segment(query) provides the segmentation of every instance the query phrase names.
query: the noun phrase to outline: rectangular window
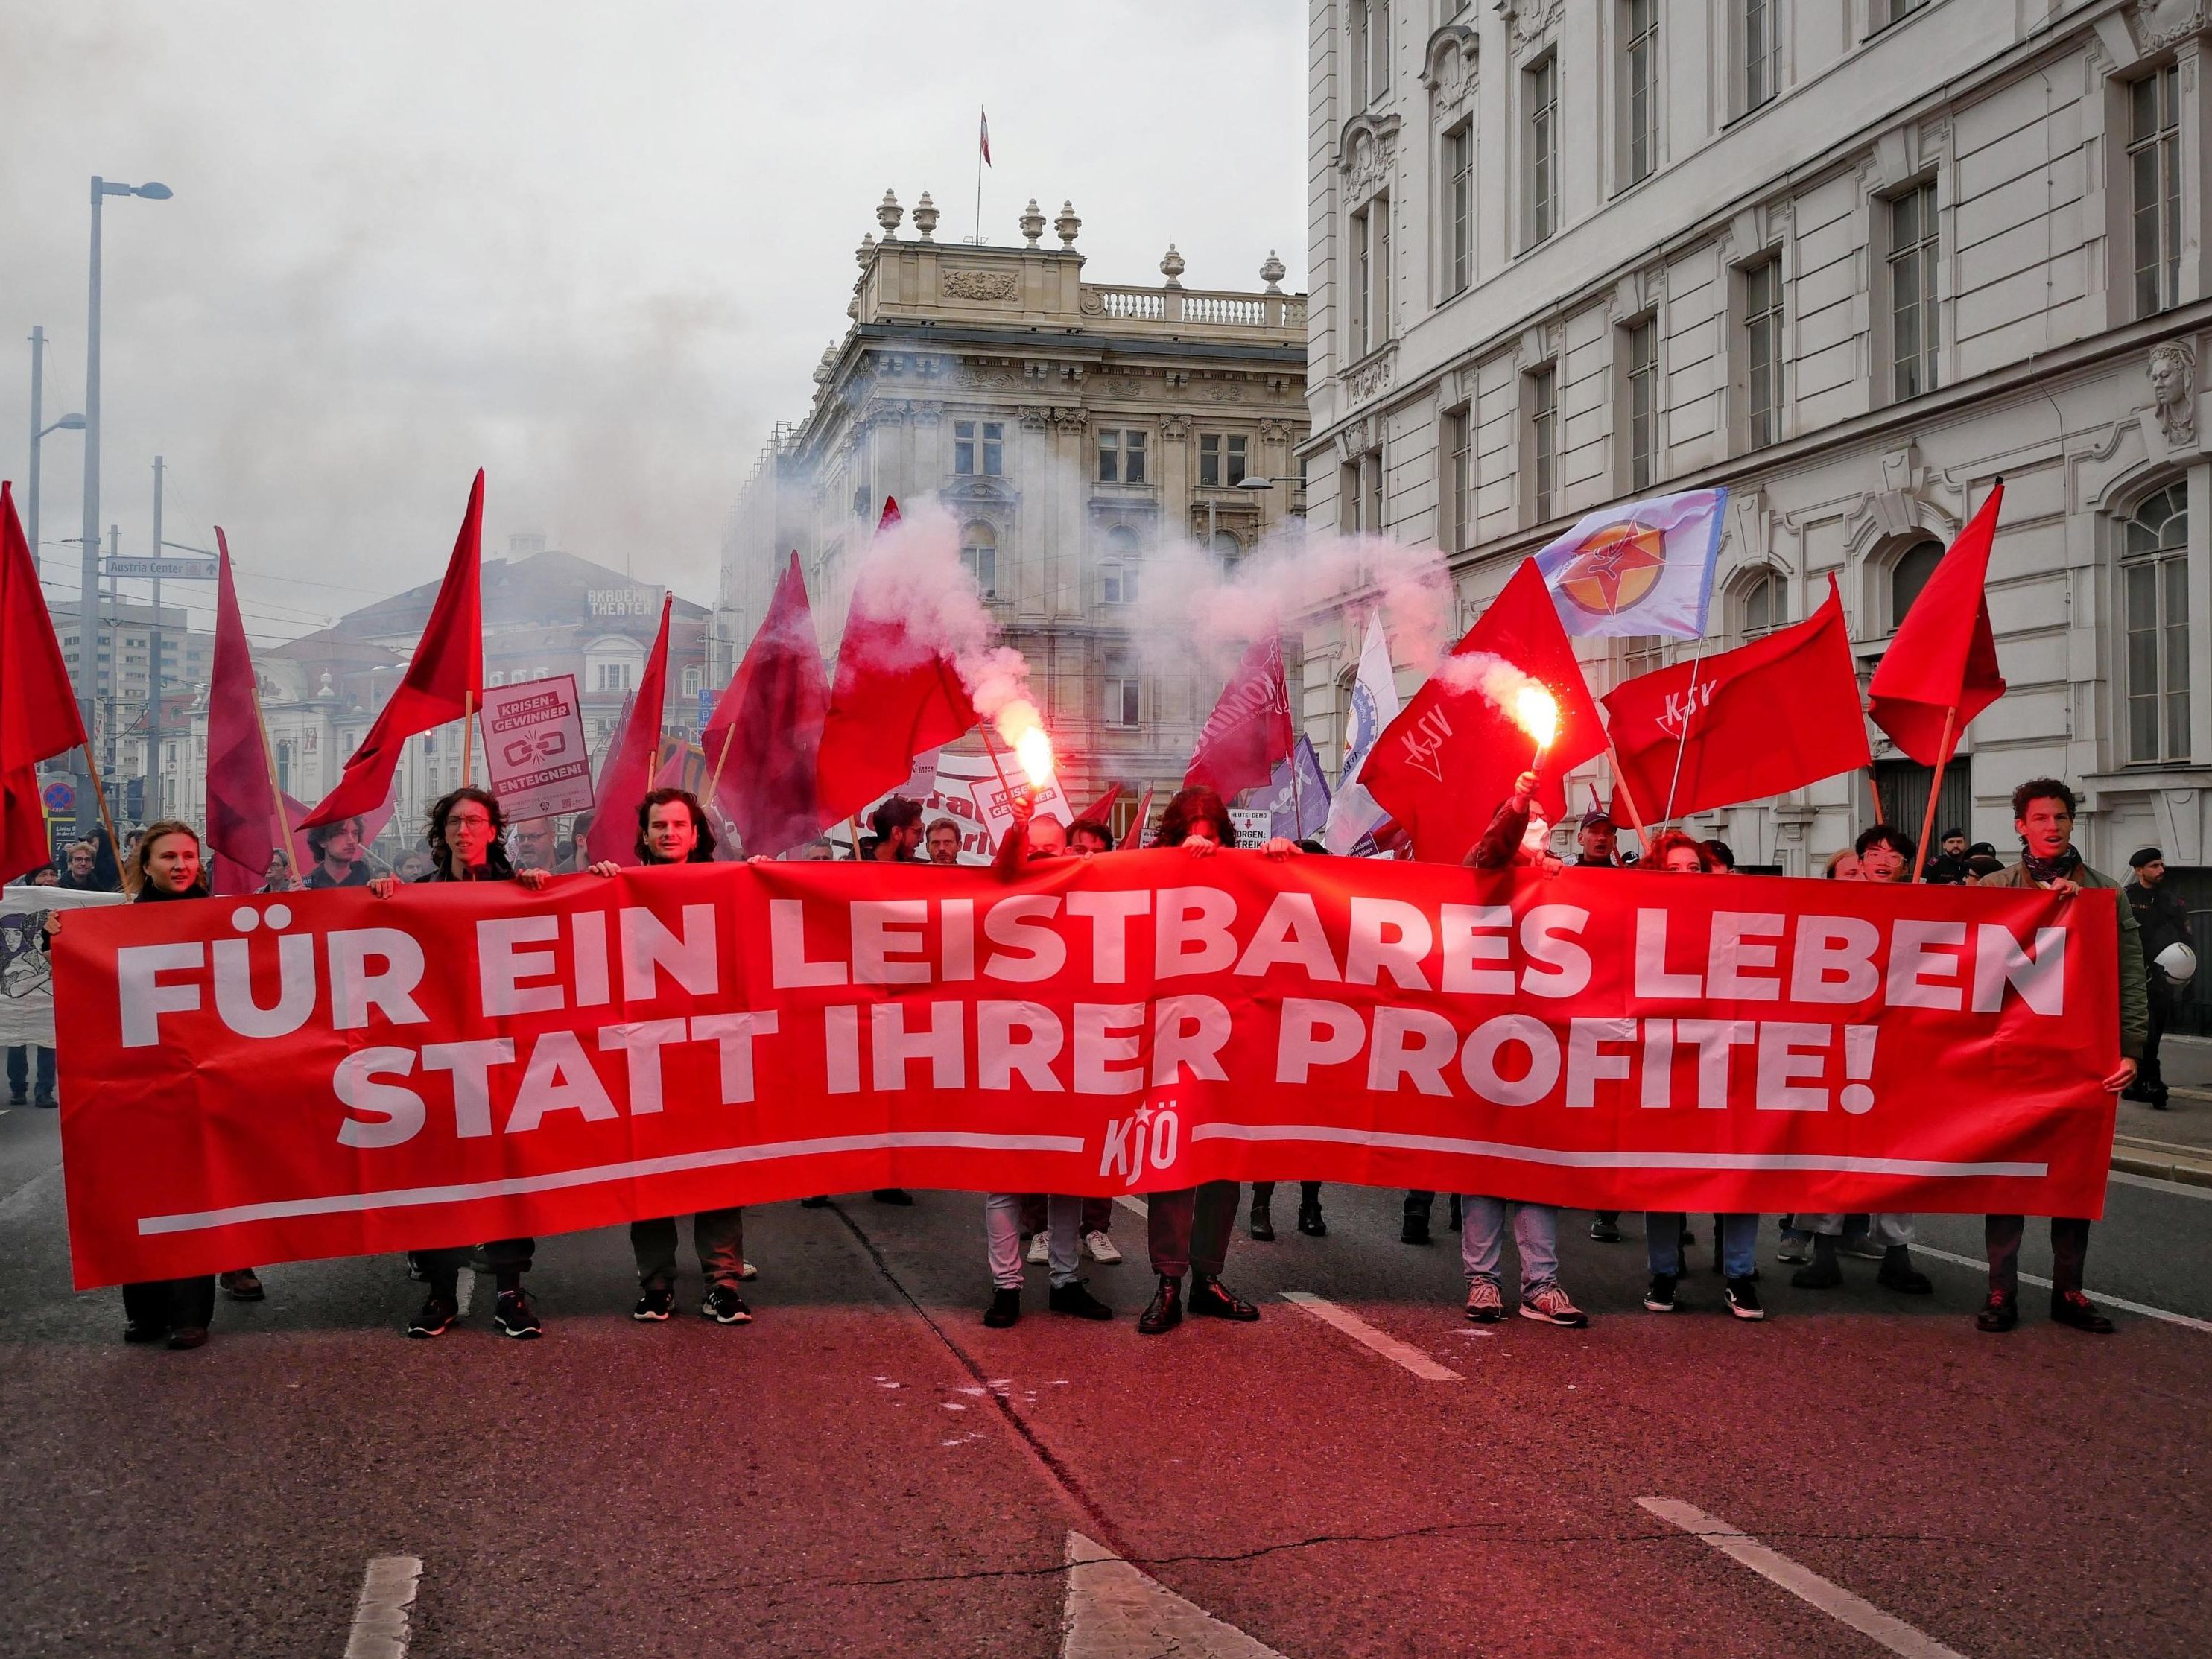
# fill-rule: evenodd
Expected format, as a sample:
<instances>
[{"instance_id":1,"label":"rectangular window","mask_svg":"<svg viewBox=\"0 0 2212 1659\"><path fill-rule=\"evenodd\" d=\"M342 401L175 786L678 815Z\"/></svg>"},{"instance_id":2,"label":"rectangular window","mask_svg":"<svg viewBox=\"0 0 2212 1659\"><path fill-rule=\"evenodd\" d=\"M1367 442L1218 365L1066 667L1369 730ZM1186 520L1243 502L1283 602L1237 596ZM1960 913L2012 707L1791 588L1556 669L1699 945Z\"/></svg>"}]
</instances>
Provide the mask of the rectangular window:
<instances>
[{"instance_id":1,"label":"rectangular window","mask_svg":"<svg viewBox=\"0 0 2212 1659\"><path fill-rule=\"evenodd\" d=\"M1247 475L1247 435L1217 434L1200 434L1200 486L1204 487L1233 487L1241 483Z\"/></svg>"},{"instance_id":2,"label":"rectangular window","mask_svg":"<svg viewBox=\"0 0 2212 1659\"><path fill-rule=\"evenodd\" d=\"M968 476L975 472L975 422L971 421L955 421L954 425L954 457L953 470L956 475Z\"/></svg>"},{"instance_id":3,"label":"rectangular window","mask_svg":"<svg viewBox=\"0 0 2212 1659\"><path fill-rule=\"evenodd\" d=\"M1370 326L1370 348L1378 348L1391 337L1391 246L1389 198L1377 195L1368 209L1374 231L1373 289L1366 307Z\"/></svg>"},{"instance_id":4,"label":"rectangular window","mask_svg":"<svg viewBox=\"0 0 2212 1659\"><path fill-rule=\"evenodd\" d=\"M1658 474L1659 403L1656 319L1649 317L1626 328L1626 386L1628 400L1629 481L1631 490L1638 494L1650 489Z\"/></svg>"},{"instance_id":5,"label":"rectangular window","mask_svg":"<svg viewBox=\"0 0 2212 1659\"><path fill-rule=\"evenodd\" d=\"M1558 219L1558 67L1556 56L1548 56L1525 73L1527 223L1529 245L1543 242L1555 231Z\"/></svg>"},{"instance_id":6,"label":"rectangular window","mask_svg":"<svg viewBox=\"0 0 2212 1659\"><path fill-rule=\"evenodd\" d=\"M1648 179L1656 169L1658 134L1658 0L1626 0L1624 10L1626 154L1627 182L1633 184Z\"/></svg>"},{"instance_id":7,"label":"rectangular window","mask_svg":"<svg viewBox=\"0 0 2212 1659\"><path fill-rule=\"evenodd\" d=\"M1374 0L1367 9L1366 98L1370 103L1387 95L1390 84L1390 0Z\"/></svg>"},{"instance_id":8,"label":"rectangular window","mask_svg":"<svg viewBox=\"0 0 2212 1659\"><path fill-rule=\"evenodd\" d=\"M2130 139L2127 153L2130 176L2136 317L2147 317L2177 304L2179 295L2180 204L2178 65L2167 65L2133 82L2130 88Z\"/></svg>"},{"instance_id":9,"label":"rectangular window","mask_svg":"<svg viewBox=\"0 0 2212 1659\"><path fill-rule=\"evenodd\" d=\"M1366 533L1378 536L1383 533L1385 526L1382 507L1382 458L1380 450L1369 453L1361 467L1363 483L1362 525Z\"/></svg>"},{"instance_id":10,"label":"rectangular window","mask_svg":"<svg viewBox=\"0 0 2212 1659\"><path fill-rule=\"evenodd\" d=\"M1936 276L1939 252L1935 183L1929 181L1892 200L1889 264L1894 398L1902 401L1936 389L1938 333Z\"/></svg>"},{"instance_id":11,"label":"rectangular window","mask_svg":"<svg viewBox=\"0 0 2212 1659\"><path fill-rule=\"evenodd\" d=\"M1528 402L1532 507L1534 520L1540 522L1552 517L1554 512L1557 451L1555 369L1548 365L1528 374L1525 382Z\"/></svg>"},{"instance_id":12,"label":"rectangular window","mask_svg":"<svg viewBox=\"0 0 2212 1659\"><path fill-rule=\"evenodd\" d=\"M1346 79L1352 109L1364 108L1367 97L1367 82L1371 21L1371 0L1349 0L1347 9L1348 46Z\"/></svg>"},{"instance_id":13,"label":"rectangular window","mask_svg":"<svg viewBox=\"0 0 2212 1659\"><path fill-rule=\"evenodd\" d=\"M1106 651L1102 657L1102 698L1101 716L1103 725L1131 728L1142 724L1141 684L1132 654L1119 649Z\"/></svg>"},{"instance_id":14,"label":"rectangular window","mask_svg":"<svg viewBox=\"0 0 2212 1659\"><path fill-rule=\"evenodd\" d=\"M982 472L987 477L1003 477L1003 422L987 422L982 423Z\"/></svg>"},{"instance_id":15,"label":"rectangular window","mask_svg":"<svg viewBox=\"0 0 2212 1659\"><path fill-rule=\"evenodd\" d=\"M1103 598L1105 604L1111 605L1135 605L1139 595L1139 572L1133 562L1109 562L1103 567Z\"/></svg>"},{"instance_id":16,"label":"rectangular window","mask_svg":"<svg viewBox=\"0 0 2212 1659\"><path fill-rule=\"evenodd\" d=\"M1339 493L1339 529L1346 536L1355 536L1362 532L1362 468L1358 463L1353 462L1340 466Z\"/></svg>"},{"instance_id":17,"label":"rectangular window","mask_svg":"<svg viewBox=\"0 0 2212 1659\"><path fill-rule=\"evenodd\" d=\"M1370 213L1363 209L1351 216L1351 267L1349 335L1352 356L1354 359L1365 356L1370 348L1369 298L1372 283L1372 254Z\"/></svg>"},{"instance_id":18,"label":"rectangular window","mask_svg":"<svg viewBox=\"0 0 2212 1659\"><path fill-rule=\"evenodd\" d=\"M1769 446L1779 439L1782 393L1783 295L1779 258L1750 267L1744 273L1747 428L1749 446L1754 448Z\"/></svg>"},{"instance_id":19,"label":"rectangular window","mask_svg":"<svg viewBox=\"0 0 2212 1659\"><path fill-rule=\"evenodd\" d=\"M960 556L963 570L974 584L979 597L988 599L995 599L996 573L996 545L972 542L961 549Z\"/></svg>"},{"instance_id":20,"label":"rectangular window","mask_svg":"<svg viewBox=\"0 0 2212 1659\"><path fill-rule=\"evenodd\" d=\"M1109 483L1120 482L1120 447L1121 434L1118 429L1101 429L1097 435L1097 482Z\"/></svg>"},{"instance_id":21,"label":"rectangular window","mask_svg":"<svg viewBox=\"0 0 2212 1659\"><path fill-rule=\"evenodd\" d=\"M1474 138L1471 123L1464 123L1446 135L1443 143L1443 173L1446 184L1443 213L1445 229L1442 242L1445 255L1443 290L1447 297L1461 294L1470 286L1472 278L1474 168Z\"/></svg>"},{"instance_id":22,"label":"rectangular window","mask_svg":"<svg viewBox=\"0 0 2212 1659\"><path fill-rule=\"evenodd\" d=\"M1779 59L1777 0L1741 0L1741 35L1744 71L1744 110L1753 111L1772 100L1778 92Z\"/></svg>"},{"instance_id":23,"label":"rectangular window","mask_svg":"<svg viewBox=\"0 0 2212 1659\"><path fill-rule=\"evenodd\" d=\"M1448 554L1467 550L1471 489L1470 412L1463 407L1446 412L1443 424L1443 467L1440 479L1440 544Z\"/></svg>"},{"instance_id":24,"label":"rectangular window","mask_svg":"<svg viewBox=\"0 0 2212 1659\"><path fill-rule=\"evenodd\" d=\"M2187 560L2185 550L2173 549L2153 557L2124 563L2122 569L2126 639L2128 746L2130 763L2185 763L2191 756Z\"/></svg>"},{"instance_id":25,"label":"rectangular window","mask_svg":"<svg viewBox=\"0 0 2212 1659\"><path fill-rule=\"evenodd\" d=\"M1125 430L1123 434L1124 482L1132 484L1144 484L1146 481L1147 434L1140 430Z\"/></svg>"}]
</instances>

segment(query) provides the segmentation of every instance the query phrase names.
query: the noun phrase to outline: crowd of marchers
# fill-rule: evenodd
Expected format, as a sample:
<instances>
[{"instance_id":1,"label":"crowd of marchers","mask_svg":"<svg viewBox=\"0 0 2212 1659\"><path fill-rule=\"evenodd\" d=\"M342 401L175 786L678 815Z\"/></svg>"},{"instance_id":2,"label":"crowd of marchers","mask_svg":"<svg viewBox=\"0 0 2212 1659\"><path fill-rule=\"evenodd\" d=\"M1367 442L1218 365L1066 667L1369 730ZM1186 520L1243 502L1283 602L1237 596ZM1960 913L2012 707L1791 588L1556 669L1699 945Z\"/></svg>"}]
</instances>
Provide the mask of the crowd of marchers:
<instances>
[{"instance_id":1,"label":"crowd of marchers","mask_svg":"<svg viewBox=\"0 0 2212 1659\"><path fill-rule=\"evenodd\" d=\"M2087 866L2072 843L2076 798L2064 782L2043 777L2021 784L2011 799L2020 855L2010 865L1948 830L1924 880L2041 889L2085 903L2117 893L2120 1060L2104 1086L2163 1108L2158 1038L2194 968L2186 913L2166 887L2159 848L2136 851L2127 884ZM585 824L564 842L549 819L508 827L491 793L465 786L429 809L422 847L397 873L373 874L356 819L309 831L314 865L303 882L272 865L271 887L356 886L387 897L404 882L514 881L540 889L557 872L612 877L617 863L584 861ZM1119 1264L1109 1200L1006 1193L983 1199L984 1248L992 1287L982 1322L1003 1329L1022 1318L1024 1262L1048 1267L1049 1312L1097 1321L1115 1317L1081 1272L1083 1261ZM1466 1317L1484 1324L1509 1316L1574 1328L1589 1322L1559 1280L1559 1208L1503 1191L1450 1196L1467 1280ZM1261 1314L1222 1279L1243 1194L1237 1182L1148 1194L1146 1242L1155 1285L1135 1323L1144 1335L1166 1334L1188 1316L1251 1322ZM1913 1262L1911 1215L1797 1214L1781 1217L1776 1260L1795 1267L1791 1285L1816 1291L1841 1285L1844 1256L1875 1259L1881 1287L1909 1297L1933 1289ZM481 1271L495 1278L494 1325L509 1338L538 1338L544 1327L526 1285L535 1241L513 1238L410 1253L407 1271L427 1291L406 1334L437 1338L460 1319L459 1274ZM1617 869L1638 861L1601 811L1580 819L1571 858L1553 854L1531 774L1523 775L1465 859L1474 868ZM190 1350L204 1344L217 1295L257 1301L266 1293L252 1268L125 1286L125 1340ZM138 902L190 902L208 893L200 836L186 823L153 823L127 843L120 881ZM1318 844L1278 839L1240 851L1227 807L1213 790L1191 787L1172 798L1150 843L1196 858L1325 856ZM647 866L740 855L691 793L664 787L648 793L639 808L635 858ZM705 1318L726 1326L750 1322L741 1206L703 1211L690 1218ZM876 861L956 865L963 830L950 817L927 823L920 804L895 795L876 808L854 855ZM1107 855L1117 843L1107 823L1042 817L1020 797L994 865L1005 876L1035 860ZM1726 1311L1742 1321L1764 1319L1756 1253L1762 1217L1734 1212L1712 1217L1711 1251ZM632 1222L639 1322L665 1322L677 1309L680 1217ZM2082 1290L2089 1221L2051 1218L2051 1318L2085 1333L2113 1329ZM1643 1218L1649 1278L1642 1304L1655 1314L1680 1312L1694 1231L1684 1214L1650 1212ZM2018 1323L2021 1215L1985 1218L1988 1288L1978 1327L1998 1334ZM1905 831L1879 823L1826 863L1826 879L1910 881L1919 849ZM1668 829L1641 849L1642 867L1668 873L1725 876L1735 867L1727 846ZM1406 1194L1402 1240L1428 1245L1436 1194ZM1245 1219L1250 1239L1273 1240L1273 1183L1255 1183ZM1296 1223L1302 1234L1326 1235L1320 1182L1303 1182ZM93 848L70 848L67 880L96 880ZM1509 1304L1501 1271L1509 1226L1518 1258L1518 1290ZM1619 1212L1597 1212L1589 1226L1594 1241L1621 1242ZM820 837L787 857L836 859L830 842ZM872 1194L881 1204L911 1205L912 1194L890 1188ZM22 1061L10 1054L16 1100L22 1099Z\"/></svg>"}]
</instances>

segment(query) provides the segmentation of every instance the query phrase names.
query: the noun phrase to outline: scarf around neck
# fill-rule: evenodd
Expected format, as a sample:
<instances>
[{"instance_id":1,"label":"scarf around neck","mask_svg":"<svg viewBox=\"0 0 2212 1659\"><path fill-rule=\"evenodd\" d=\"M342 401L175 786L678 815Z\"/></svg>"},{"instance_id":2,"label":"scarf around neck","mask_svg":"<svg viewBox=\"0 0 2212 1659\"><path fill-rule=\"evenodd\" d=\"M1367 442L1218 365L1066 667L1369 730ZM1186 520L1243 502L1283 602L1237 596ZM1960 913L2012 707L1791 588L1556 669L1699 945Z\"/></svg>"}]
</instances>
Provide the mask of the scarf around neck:
<instances>
[{"instance_id":1,"label":"scarf around neck","mask_svg":"<svg viewBox=\"0 0 2212 1659\"><path fill-rule=\"evenodd\" d=\"M2039 884L2046 885L2058 878L2072 879L2081 866L2079 853L2070 844L2058 854L2051 858L2040 858L2027 852L2023 845L2022 860L2032 878Z\"/></svg>"}]
</instances>

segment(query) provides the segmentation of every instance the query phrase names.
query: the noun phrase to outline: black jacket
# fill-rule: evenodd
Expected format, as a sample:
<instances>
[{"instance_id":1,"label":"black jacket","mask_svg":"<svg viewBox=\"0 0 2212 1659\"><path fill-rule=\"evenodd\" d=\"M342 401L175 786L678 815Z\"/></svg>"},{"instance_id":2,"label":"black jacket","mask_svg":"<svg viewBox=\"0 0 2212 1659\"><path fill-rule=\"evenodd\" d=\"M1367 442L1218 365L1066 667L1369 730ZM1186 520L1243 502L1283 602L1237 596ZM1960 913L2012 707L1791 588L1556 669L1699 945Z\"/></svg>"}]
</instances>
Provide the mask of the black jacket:
<instances>
[{"instance_id":1,"label":"black jacket","mask_svg":"<svg viewBox=\"0 0 2212 1659\"><path fill-rule=\"evenodd\" d=\"M2123 890L2140 930L2145 963L2153 963L2159 953L2174 943L2191 944L2187 909L2179 898L2163 884L2155 889L2148 889L2131 880Z\"/></svg>"}]
</instances>

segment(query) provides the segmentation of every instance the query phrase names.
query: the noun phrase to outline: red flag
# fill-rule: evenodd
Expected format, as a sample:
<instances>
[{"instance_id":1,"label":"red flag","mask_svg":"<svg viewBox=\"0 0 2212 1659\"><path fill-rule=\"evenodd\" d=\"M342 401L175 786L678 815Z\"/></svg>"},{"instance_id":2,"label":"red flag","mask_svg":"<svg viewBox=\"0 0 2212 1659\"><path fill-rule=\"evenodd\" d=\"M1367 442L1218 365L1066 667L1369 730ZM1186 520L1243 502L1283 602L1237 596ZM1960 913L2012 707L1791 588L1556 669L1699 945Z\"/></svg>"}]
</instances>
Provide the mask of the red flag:
<instances>
[{"instance_id":1,"label":"red flag","mask_svg":"<svg viewBox=\"0 0 2212 1659\"><path fill-rule=\"evenodd\" d=\"M855 579L817 759L815 802L819 823L849 816L911 776L915 757L960 737L977 723L978 716L952 665L933 647L916 640L865 563ZM901 521L895 499L887 497L878 534Z\"/></svg>"},{"instance_id":2,"label":"red flag","mask_svg":"<svg viewBox=\"0 0 2212 1659\"><path fill-rule=\"evenodd\" d=\"M1294 737L1279 635L1272 634L1253 643L1237 665L1201 731L1184 780L1185 787L1210 786L1225 799L1243 789L1267 784L1275 763L1291 754Z\"/></svg>"},{"instance_id":3,"label":"red flag","mask_svg":"<svg viewBox=\"0 0 2212 1659\"><path fill-rule=\"evenodd\" d=\"M407 737L466 718L483 689L480 549L484 475L480 468L473 482L465 517L430 616L403 679L346 764L338 782L306 822L318 825L374 812L386 799Z\"/></svg>"},{"instance_id":4,"label":"red flag","mask_svg":"<svg viewBox=\"0 0 2212 1659\"><path fill-rule=\"evenodd\" d=\"M1984 588L2004 488L2000 477L1982 507L1952 545L1911 607L1872 677L1869 713L1904 753L1926 766L1948 761L1966 725L2004 693L2005 683L2001 676ZM1947 711L1953 709L1949 748L1944 743Z\"/></svg>"},{"instance_id":5,"label":"red flag","mask_svg":"<svg viewBox=\"0 0 2212 1659\"><path fill-rule=\"evenodd\" d=\"M816 768L830 693L797 551L793 551L760 627L701 737L710 774L719 768L715 804L733 827L748 856L774 856L811 840L823 821L815 810Z\"/></svg>"},{"instance_id":6,"label":"red flag","mask_svg":"<svg viewBox=\"0 0 2212 1659\"><path fill-rule=\"evenodd\" d=\"M272 854L289 836L278 828L282 809L272 777L258 704L257 678L235 593L225 532L217 526L218 582L215 636L208 696L205 839L209 854L210 891L218 896L259 892L266 884Z\"/></svg>"},{"instance_id":7,"label":"red flag","mask_svg":"<svg viewBox=\"0 0 2212 1659\"><path fill-rule=\"evenodd\" d=\"M1119 783L1110 783L1104 793L1076 815L1077 821L1089 821L1102 823L1109 823L1109 813L1123 792Z\"/></svg>"},{"instance_id":8,"label":"red flag","mask_svg":"<svg viewBox=\"0 0 2212 1659\"><path fill-rule=\"evenodd\" d=\"M38 567L18 519L9 483L0 482L0 880L9 880L51 861L51 846L37 779L37 763L85 743L84 728L40 586Z\"/></svg>"},{"instance_id":9,"label":"red flag","mask_svg":"<svg viewBox=\"0 0 2212 1659\"><path fill-rule=\"evenodd\" d=\"M981 161L993 165L989 143L987 110L979 106L980 132L979 138Z\"/></svg>"},{"instance_id":10,"label":"red flag","mask_svg":"<svg viewBox=\"0 0 2212 1659\"><path fill-rule=\"evenodd\" d=\"M1362 767L1359 781L1412 839L1417 859L1456 862L1463 857L1534 757L1534 740L1493 698L1535 680L1551 693L1558 704L1558 734L1543 755L1537 804L1545 818L1555 823L1565 811L1562 780L1570 769L1603 750L1605 729L1536 562L1528 558L1440 667L1382 732Z\"/></svg>"},{"instance_id":11,"label":"red flag","mask_svg":"<svg viewBox=\"0 0 2212 1659\"><path fill-rule=\"evenodd\" d=\"M1603 699L1624 783L1644 821L1656 823L1670 815L1680 816L1777 794L1868 765L1870 759L1855 665L1840 598L1832 575L1829 599L1805 621L1726 653L1626 680Z\"/></svg>"},{"instance_id":12,"label":"red flag","mask_svg":"<svg viewBox=\"0 0 2212 1659\"><path fill-rule=\"evenodd\" d=\"M1141 848L1148 824L1154 793L1153 788L1148 785L1140 797L1130 826L1120 843L1120 850L1132 850Z\"/></svg>"},{"instance_id":13,"label":"red flag","mask_svg":"<svg viewBox=\"0 0 2212 1659\"><path fill-rule=\"evenodd\" d=\"M661 623L625 722L605 769L586 842L586 861L637 864L638 812L651 787L659 752L673 590L665 594Z\"/></svg>"}]
</instances>

